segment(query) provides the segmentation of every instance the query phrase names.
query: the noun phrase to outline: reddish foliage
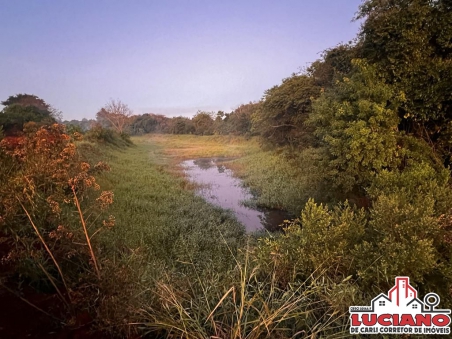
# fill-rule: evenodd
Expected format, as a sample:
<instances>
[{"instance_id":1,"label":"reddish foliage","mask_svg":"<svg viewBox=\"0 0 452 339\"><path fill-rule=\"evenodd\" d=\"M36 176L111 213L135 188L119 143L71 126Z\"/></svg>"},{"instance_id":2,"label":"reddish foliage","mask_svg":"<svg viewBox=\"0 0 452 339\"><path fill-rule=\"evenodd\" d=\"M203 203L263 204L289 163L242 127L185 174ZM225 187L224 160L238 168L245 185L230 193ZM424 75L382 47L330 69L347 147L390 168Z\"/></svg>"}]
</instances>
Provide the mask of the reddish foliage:
<instances>
[{"instance_id":1,"label":"reddish foliage","mask_svg":"<svg viewBox=\"0 0 452 339\"><path fill-rule=\"evenodd\" d=\"M10 151L11 151L23 144L26 137L24 136L5 136L1 142L5 150Z\"/></svg>"}]
</instances>

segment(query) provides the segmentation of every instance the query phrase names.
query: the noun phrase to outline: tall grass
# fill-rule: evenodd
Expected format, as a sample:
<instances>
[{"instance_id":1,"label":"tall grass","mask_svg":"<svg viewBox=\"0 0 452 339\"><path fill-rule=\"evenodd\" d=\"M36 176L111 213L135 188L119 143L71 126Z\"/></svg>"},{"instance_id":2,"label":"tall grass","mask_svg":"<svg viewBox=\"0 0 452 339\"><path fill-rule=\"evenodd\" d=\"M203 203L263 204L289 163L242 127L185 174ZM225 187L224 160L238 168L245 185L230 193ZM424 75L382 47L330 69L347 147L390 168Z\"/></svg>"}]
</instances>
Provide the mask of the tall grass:
<instances>
[{"instance_id":1,"label":"tall grass","mask_svg":"<svg viewBox=\"0 0 452 339\"><path fill-rule=\"evenodd\" d=\"M346 325L347 321L346 312L335 307L328 302L331 293L327 287L328 283L312 278L283 287L271 275L263 277L258 266L252 258L253 254L248 247L238 260L228 275L229 279L220 279L218 274L200 274L198 278L179 285L180 281L158 281L154 290L150 291L154 298L154 303L145 304L140 313L143 319L139 325L143 327L146 333L159 334L168 338L229 338L233 339L282 338L315 338L320 337L339 338L348 337Z\"/></svg>"},{"instance_id":2,"label":"tall grass","mask_svg":"<svg viewBox=\"0 0 452 339\"><path fill-rule=\"evenodd\" d=\"M260 147L258 138L247 139L243 137L223 136L162 135L151 134L135 139L139 142L151 143L161 147L156 151L155 156L176 166L181 159L190 159L204 157L237 157L237 160L227 163L252 191L257 200L249 203L264 207L286 210L296 216L310 197L323 201L318 195L320 179L316 181L316 177L322 178L318 168L314 168L312 162L308 156L308 151L300 153L294 153L284 149L274 149L266 150Z\"/></svg>"},{"instance_id":3,"label":"tall grass","mask_svg":"<svg viewBox=\"0 0 452 339\"><path fill-rule=\"evenodd\" d=\"M53 222L24 198L21 204L26 216L23 220L32 224L29 247L24 241L24 247L32 256L35 248L42 248L42 254L33 267L27 271L31 274L40 269L39 281L47 279L74 313L66 323L76 325L79 311L87 310L92 324L116 336L133 336L140 327L142 332L169 338L280 338L342 335L346 321L340 308L334 306L335 297L330 282L311 277L302 281L281 282L273 271L263 264L255 252L258 248L230 212L214 207L195 194L177 166L180 160L189 157L218 156L243 157L243 174L259 162L267 169L274 167L277 171L269 174L284 173L285 167L276 167L278 154L261 152L256 141L225 137L159 136L137 138L133 147L122 147L110 142L77 141L77 147L58 129L65 150L70 151L74 173L60 178L59 204L53 199L35 199L56 216ZM43 170L49 187L53 187L55 166L47 168L48 157L41 157L39 169ZM16 219L11 211L11 225L16 226ZM27 150L32 158L35 154L32 145ZM256 180L256 187L265 184L260 180ZM104 191L100 194L93 192L101 187ZM252 177L258 177L258 173L250 171ZM290 184L279 188L290 190ZM12 193L10 201L17 200ZM98 160L108 161L108 166ZM65 155L47 147L50 151ZM101 170L110 167L108 173Z\"/></svg>"},{"instance_id":4,"label":"tall grass","mask_svg":"<svg viewBox=\"0 0 452 339\"><path fill-rule=\"evenodd\" d=\"M172 170L173 162L164 155L163 150L159 145L135 139L136 145L126 149L90 144L84 141L79 145L86 160L92 162L100 157L110 165L111 171L97 175L97 181L102 188L114 190L115 200L108 212L115 216L115 227L109 232L104 233L97 240L101 243L103 256L110 259L103 263L103 277L111 275L102 282L105 289L110 291L109 296L116 295L105 300L98 310L100 317L106 320L101 325L106 331L129 331L128 323L118 324L119 318L128 319L133 318L144 305L155 305L160 300L149 291L157 291L165 277L173 277L167 280L172 284L176 281L187 283L210 272L224 278L234 264L232 253L236 253L245 240L245 231L243 226L236 221L232 214L209 204L188 189L189 185L182 175L178 175ZM225 241L219 242L220 237Z\"/></svg>"},{"instance_id":5,"label":"tall grass","mask_svg":"<svg viewBox=\"0 0 452 339\"><path fill-rule=\"evenodd\" d=\"M237 249L244 236L244 227L234 219L230 213L214 207L195 195L193 191L185 189L189 183L181 176L171 175L169 164L162 160L159 147L150 143L137 142L137 146L126 150L112 150L104 149L104 155L111 167L111 171L98 177L99 184L106 189L113 189L116 197L110 211L116 218L116 226L113 231L105 235L105 242L114 245L108 247L121 251L139 250L146 252L148 257L165 263L170 266L179 266L179 262L187 261L192 258L200 265L209 262L220 263L227 260L226 247L218 244L217 240L221 233L227 240L227 245Z\"/></svg>"},{"instance_id":6,"label":"tall grass","mask_svg":"<svg viewBox=\"0 0 452 339\"><path fill-rule=\"evenodd\" d=\"M107 158L112 170L99 176L97 180L102 187L114 190L116 198L110 212L116 216L116 225L113 231L103 235L105 250L112 251L117 263L126 263L136 276L136 281L130 285L131 297L128 301L121 299L122 306L130 310L130 326L138 326L145 333L170 338L265 338L314 337L327 334L338 337L343 336L346 320L343 314L332 306L324 283L314 279L283 285L272 274L261 269L253 251L254 246L248 242L243 228L229 213L210 205L194 194L184 177L173 169L178 159L195 156L230 156L247 154L251 157L253 152L259 152L253 141L248 145L246 141L235 139L228 145L223 137L154 136L134 139L136 146L125 150L102 148L103 156ZM161 138L160 142L154 142L156 138Z\"/></svg>"}]
</instances>

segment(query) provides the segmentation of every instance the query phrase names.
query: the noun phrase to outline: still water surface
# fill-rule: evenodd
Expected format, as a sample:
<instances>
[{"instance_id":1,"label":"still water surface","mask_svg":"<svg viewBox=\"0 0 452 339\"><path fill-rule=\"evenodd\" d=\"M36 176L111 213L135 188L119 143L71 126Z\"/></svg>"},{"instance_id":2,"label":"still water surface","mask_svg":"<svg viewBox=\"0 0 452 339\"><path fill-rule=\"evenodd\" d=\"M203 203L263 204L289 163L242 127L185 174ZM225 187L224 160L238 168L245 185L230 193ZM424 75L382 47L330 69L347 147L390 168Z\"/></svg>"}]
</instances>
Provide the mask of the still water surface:
<instances>
[{"instance_id":1,"label":"still water surface","mask_svg":"<svg viewBox=\"0 0 452 339\"><path fill-rule=\"evenodd\" d=\"M276 230L283 220L288 218L287 213L278 210L262 209L256 209L244 206L243 202L253 200L253 196L248 188L244 186L241 180L233 176L232 170L228 169L225 165L229 159L225 158L199 158L201 159L189 160L182 162L184 170L189 179L198 185L197 194L201 196L208 202L221 207L225 209L229 209L233 211L238 221L244 224L248 232L260 230L264 228L271 231Z\"/></svg>"}]
</instances>

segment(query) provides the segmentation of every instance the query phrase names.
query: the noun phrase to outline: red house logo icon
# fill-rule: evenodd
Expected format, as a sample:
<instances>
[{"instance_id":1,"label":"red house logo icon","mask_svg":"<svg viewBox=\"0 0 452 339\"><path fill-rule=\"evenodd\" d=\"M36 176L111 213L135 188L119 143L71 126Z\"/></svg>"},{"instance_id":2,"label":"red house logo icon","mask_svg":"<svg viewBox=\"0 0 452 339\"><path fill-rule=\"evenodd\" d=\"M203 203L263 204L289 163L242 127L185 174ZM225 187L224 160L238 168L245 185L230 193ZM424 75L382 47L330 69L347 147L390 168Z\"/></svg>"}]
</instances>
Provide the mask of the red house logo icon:
<instances>
[{"instance_id":1,"label":"red house logo icon","mask_svg":"<svg viewBox=\"0 0 452 339\"><path fill-rule=\"evenodd\" d=\"M405 305L410 301L415 298L417 298L417 292L409 283L409 277L396 277L396 283L394 287L388 292L389 299L398 306Z\"/></svg>"},{"instance_id":2,"label":"red house logo icon","mask_svg":"<svg viewBox=\"0 0 452 339\"><path fill-rule=\"evenodd\" d=\"M352 306L349 308L351 325L350 330L350 334L433 334L447 335L451 334L449 326L451 322L450 313L451 309L437 309L441 298L435 293L427 293L422 302L418 297L418 293L416 289L410 285L409 277L400 276L395 278L395 285L389 290L387 295L383 293L372 299L370 306Z\"/></svg>"}]
</instances>

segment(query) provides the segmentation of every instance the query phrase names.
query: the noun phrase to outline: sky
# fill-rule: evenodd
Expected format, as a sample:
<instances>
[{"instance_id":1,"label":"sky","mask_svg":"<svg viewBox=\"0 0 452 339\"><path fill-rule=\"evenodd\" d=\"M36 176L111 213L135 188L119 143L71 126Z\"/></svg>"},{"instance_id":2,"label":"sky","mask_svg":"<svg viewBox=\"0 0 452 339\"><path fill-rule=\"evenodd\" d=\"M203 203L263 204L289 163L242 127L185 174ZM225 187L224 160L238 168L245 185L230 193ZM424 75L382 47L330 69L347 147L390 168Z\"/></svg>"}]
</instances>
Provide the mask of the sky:
<instances>
[{"instance_id":1,"label":"sky","mask_svg":"<svg viewBox=\"0 0 452 339\"><path fill-rule=\"evenodd\" d=\"M360 26L359 22L351 22L362 0L124 0L120 1L112 0L0 0L0 101L19 93L35 94L61 111L65 120L94 118L99 109L112 99L126 103L135 114L152 113L174 116L192 116L199 110L213 111L222 110L228 112L242 104L261 99L265 91L321 57L321 52L342 42L348 42L356 37Z\"/></svg>"}]
</instances>

